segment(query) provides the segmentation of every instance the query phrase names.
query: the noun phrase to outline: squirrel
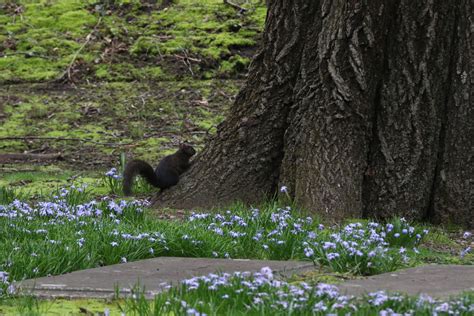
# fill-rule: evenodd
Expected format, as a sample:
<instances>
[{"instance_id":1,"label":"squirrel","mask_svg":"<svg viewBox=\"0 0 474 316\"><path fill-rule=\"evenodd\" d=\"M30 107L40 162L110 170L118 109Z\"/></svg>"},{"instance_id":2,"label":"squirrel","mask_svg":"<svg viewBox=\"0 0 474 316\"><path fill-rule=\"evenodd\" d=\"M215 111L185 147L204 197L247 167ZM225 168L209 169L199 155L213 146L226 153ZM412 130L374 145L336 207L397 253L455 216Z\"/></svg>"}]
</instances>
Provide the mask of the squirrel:
<instances>
[{"instance_id":1,"label":"squirrel","mask_svg":"<svg viewBox=\"0 0 474 316\"><path fill-rule=\"evenodd\" d=\"M196 152L194 148L190 145L183 143L175 153L164 157L159 163L155 170L146 162L142 160L132 160L126 164L123 175L123 191L126 196L131 195L132 191L132 184L135 176L140 175L150 184L162 190L166 189L177 184L179 180L179 176L188 169L191 164L189 160Z\"/></svg>"}]
</instances>

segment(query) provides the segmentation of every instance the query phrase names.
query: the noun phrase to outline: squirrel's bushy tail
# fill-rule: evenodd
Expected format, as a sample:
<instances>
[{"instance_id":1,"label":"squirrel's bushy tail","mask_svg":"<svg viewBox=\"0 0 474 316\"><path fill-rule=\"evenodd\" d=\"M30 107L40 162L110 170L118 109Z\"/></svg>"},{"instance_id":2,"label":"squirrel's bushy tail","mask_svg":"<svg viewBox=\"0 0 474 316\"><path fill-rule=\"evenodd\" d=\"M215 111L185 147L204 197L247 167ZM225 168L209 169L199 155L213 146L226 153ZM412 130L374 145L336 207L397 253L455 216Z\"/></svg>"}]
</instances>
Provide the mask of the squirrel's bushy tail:
<instances>
[{"instance_id":1,"label":"squirrel's bushy tail","mask_svg":"<svg viewBox=\"0 0 474 316\"><path fill-rule=\"evenodd\" d=\"M123 178L123 191L125 195L131 195L132 191L132 187L133 181L136 175L140 175L145 178L147 182L156 187L158 187L158 178L155 173L152 167L146 162L142 160L132 160L126 164L124 171Z\"/></svg>"}]
</instances>

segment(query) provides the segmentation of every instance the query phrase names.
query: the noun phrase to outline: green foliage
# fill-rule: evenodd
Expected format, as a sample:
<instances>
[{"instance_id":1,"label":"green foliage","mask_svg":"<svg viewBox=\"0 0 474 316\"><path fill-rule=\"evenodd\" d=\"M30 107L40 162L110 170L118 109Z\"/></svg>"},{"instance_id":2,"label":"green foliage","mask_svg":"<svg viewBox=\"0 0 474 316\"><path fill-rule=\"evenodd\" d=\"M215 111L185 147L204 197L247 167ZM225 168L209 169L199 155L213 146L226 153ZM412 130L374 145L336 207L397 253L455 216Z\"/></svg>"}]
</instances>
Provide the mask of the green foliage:
<instances>
[{"instance_id":1,"label":"green foliage","mask_svg":"<svg viewBox=\"0 0 474 316\"><path fill-rule=\"evenodd\" d=\"M371 222L353 222L341 227L326 227L290 208L281 208L274 202L263 205L261 209L251 208L236 204L224 212L192 214L187 220L178 222L157 220L145 213L141 203L134 201L115 201L108 198L92 200L92 191L82 186L73 186L68 189L60 189L51 194L47 201L30 205L16 200L19 196L14 191L1 189L0 225L0 267L5 281L0 289L5 294L10 281L21 279L68 272L76 270L160 256L219 257L287 260L308 258L333 270L345 273L370 274L385 272L421 262L427 252L423 248L419 251L406 248L417 246L426 232L419 226L411 227L406 221L397 218L384 225ZM274 309L280 300L280 293L298 293L290 289L298 282L273 288L273 283L258 282L257 291L247 286L245 282L255 282L236 276L218 290L207 288L208 282L200 283L197 288L191 282L156 297L154 302L146 301L136 288L136 297L118 305L122 311L160 315L164 313L181 313L196 309L211 314L240 314L245 306L252 305L256 313L279 313ZM383 294L377 294L359 301L353 301L362 315L387 310L405 311L416 306L418 312L429 314L437 305L424 305L412 298L391 298ZM322 297L314 291L304 292L312 287L303 284L305 302L312 308L321 301L330 310L336 301L334 296ZM29 300L22 302L22 310L32 314L46 307ZM290 313L301 314L311 313L312 309L300 309L295 307ZM256 292L265 292L269 294L256 303ZM114 171L107 176L116 181L118 172ZM382 300L381 304L373 304L374 300ZM225 298L216 305L218 298ZM184 310L182 301L187 302ZM342 307L336 307L343 313Z\"/></svg>"},{"instance_id":2,"label":"green foliage","mask_svg":"<svg viewBox=\"0 0 474 316\"><path fill-rule=\"evenodd\" d=\"M154 301L150 302L145 297L142 290L138 286L133 289L131 298L126 299L125 304L120 304L121 311L141 315L282 315L390 315L397 314L436 315L440 314L471 315L474 302L474 292L470 291L449 299L436 300L425 295L411 296L396 294L389 294L382 291L368 294L362 297L348 297L340 294L334 286L325 284L311 285L303 282L299 283L290 283L274 279L272 271L264 267L259 273L238 272L232 275L228 274L211 274L184 280L181 285L174 286L155 296Z\"/></svg>"},{"instance_id":3,"label":"green foliage","mask_svg":"<svg viewBox=\"0 0 474 316\"><path fill-rule=\"evenodd\" d=\"M46 202L38 202L34 205L15 201L0 208L0 271L7 271L10 280L59 274L82 269L159 256L246 258L283 260L309 258L336 271L363 274L371 274L389 271L405 266L410 258L416 256L413 252L407 253L385 246L383 235L385 228L375 223L361 224L351 224L343 228L325 228L310 218L302 218L297 211L279 207L272 202L261 209L248 209L241 205L236 205L222 213L195 213L182 223L158 220L146 215L140 202L132 201L114 201L110 199L91 200L91 191L83 186L73 186L68 189L57 190ZM11 191L5 200L9 202L13 199ZM110 173L109 178L117 175L116 171Z\"/></svg>"},{"instance_id":4,"label":"green foliage","mask_svg":"<svg viewBox=\"0 0 474 316\"><path fill-rule=\"evenodd\" d=\"M420 227L416 227L410 226L404 218L393 218L387 225L387 234L386 239L389 244L394 247L413 247L417 245L421 242L423 236L427 234L429 231Z\"/></svg>"},{"instance_id":5,"label":"green foliage","mask_svg":"<svg viewBox=\"0 0 474 316\"><path fill-rule=\"evenodd\" d=\"M0 205L4 205L12 203L15 199L20 199L21 197L16 191L16 190L0 186Z\"/></svg>"}]
</instances>

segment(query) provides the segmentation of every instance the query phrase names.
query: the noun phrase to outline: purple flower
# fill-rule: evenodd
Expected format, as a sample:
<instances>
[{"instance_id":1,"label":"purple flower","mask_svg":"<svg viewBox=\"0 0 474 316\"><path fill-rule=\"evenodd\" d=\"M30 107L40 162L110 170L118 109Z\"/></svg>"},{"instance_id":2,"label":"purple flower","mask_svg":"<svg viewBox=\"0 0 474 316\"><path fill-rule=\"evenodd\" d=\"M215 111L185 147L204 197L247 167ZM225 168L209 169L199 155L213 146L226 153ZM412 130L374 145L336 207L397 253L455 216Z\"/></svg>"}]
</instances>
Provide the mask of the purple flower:
<instances>
[{"instance_id":1,"label":"purple flower","mask_svg":"<svg viewBox=\"0 0 474 316\"><path fill-rule=\"evenodd\" d=\"M311 248L304 248L304 252L306 257L312 257L314 254L314 250Z\"/></svg>"},{"instance_id":2,"label":"purple flower","mask_svg":"<svg viewBox=\"0 0 474 316\"><path fill-rule=\"evenodd\" d=\"M186 313L188 314L186 315L195 316L204 316L207 314L201 313L195 309L191 308L192 309L187 309Z\"/></svg>"},{"instance_id":3,"label":"purple flower","mask_svg":"<svg viewBox=\"0 0 474 316\"><path fill-rule=\"evenodd\" d=\"M435 308L435 311L440 312L448 312L449 310L449 303L446 302L439 305Z\"/></svg>"},{"instance_id":4,"label":"purple flower","mask_svg":"<svg viewBox=\"0 0 474 316\"><path fill-rule=\"evenodd\" d=\"M117 170L115 169L117 168L112 168L107 172L104 174L107 176L111 176L115 174Z\"/></svg>"},{"instance_id":5,"label":"purple flower","mask_svg":"<svg viewBox=\"0 0 474 316\"><path fill-rule=\"evenodd\" d=\"M369 298L368 302L375 306L379 306L381 305L389 299L387 295L384 291L377 291L379 292L369 293L370 300Z\"/></svg>"},{"instance_id":6,"label":"purple flower","mask_svg":"<svg viewBox=\"0 0 474 316\"><path fill-rule=\"evenodd\" d=\"M8 273L4 271L0 271L0 282L5 284L8 283Z\"/></svg>"},{"instance_id":7,"label":"purple flower","mask_svg":"<svg viewBox=\"0 0 474 316\"><path fill-rule=\"evenodd\" d=\"M463 258L464 258L465 255L471 251L471 247L467 247L467 248L462 251L461 250L460 257Z\"/></svg>"},{"instance_id":8,"label":"purple flower","mask_svg":"<svg viewBox=\"0 0 474 316\"><path fill-rule=\"evenodd\" d=\"M313 311L316 312L323 312L327 310L327 306L324 303L324 301L319 301L321 302L316 303L313 308Z\"/></svg>"},{"instance_id":9,"label":"purple flower","mask_svg":"<svg viewBox=\"0 0 474 316\"><path fill-rule=\"evenodd\" d=\"M318 296L322 296L327 295L331 298L335 298L340 295L339 294L337 287L333 285L323 283L319 283L317 286L317 290L316 293Z\"/></svg>"},{"instance_id":10,"label":"purple flower","mask_svg":"<svg viewBox=\"0 0 474 316\"><path fill-rule=\"evenodd\" d=\"M324 242L323 247L323 249L327 250L328 249L333 248L331 249L336 249L336 244L332 242Z\"/></svg>"},{"instance_id":11,"label":"purple flower","mask_svg":"<svg viewBox=\"0 0 474 316\"><path fill-rule=\"evenodd\" d=\"M77 244L78 244L80 248L82 248L85 241L85 239L83 238L81 238L77 240Z\"/></svg>"},{"instance_id":12,"label":"purple flower","mask_svg":"<svg viewBox=\"0 0 474 316\"><path fill-rule=\"evenodd\" d=\"M273 273L270 267L263 267L262 269L261 267L260 273L268 279L273 279Z\"/></svg>"},{"instance_id":13,"label":"purple flower","mask_svg":"<svg viewBox=\"0 0 474 316\"><path fill-rule=\"evenodd\" d=\"M288 193L288 189L287 186L283 186L280 188L280 192L284 193Z\"/></svg>"},{"instance_id":14,"label":"purple flower","mask_svg":"<svg viewBox=\"0 0 474 316\"><path fill-rule=\"evenodd\" d=\"M340 255L339 253L327 253L326 256L329 261L330 261L341 256Z\"/></svg>"}]
</instances>

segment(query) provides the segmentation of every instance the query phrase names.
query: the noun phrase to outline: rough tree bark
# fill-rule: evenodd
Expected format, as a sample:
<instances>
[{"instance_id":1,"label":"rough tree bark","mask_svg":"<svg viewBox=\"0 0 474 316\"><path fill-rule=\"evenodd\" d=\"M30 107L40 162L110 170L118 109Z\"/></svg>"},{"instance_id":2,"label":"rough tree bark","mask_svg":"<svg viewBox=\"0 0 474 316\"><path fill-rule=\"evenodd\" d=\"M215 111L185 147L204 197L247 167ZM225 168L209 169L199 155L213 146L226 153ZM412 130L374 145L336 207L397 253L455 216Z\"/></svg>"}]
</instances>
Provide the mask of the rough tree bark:
<instances>
[{"instance_id":1,"label":"rough tree bark","mask_svg":"<svg viewBox=\"0 0 474 316\"><path fill-rule=\"evenodd\" d=\"M362 216L382 218L398 215L416 219L430 219L473 226L474 174L474 113L472 102L473 71L472 6L469 0L441 1L432 0L362 1L327 0L323 1L291 1L275 0L269 2L262 48L251 65L246 85L239 94L226 120L177 186L157 196L155 205L189 208L224 205L236 200L254 203L276 193L279 185L286 185L297 203L332 220Z\"/></svg>"}]
</instances>

